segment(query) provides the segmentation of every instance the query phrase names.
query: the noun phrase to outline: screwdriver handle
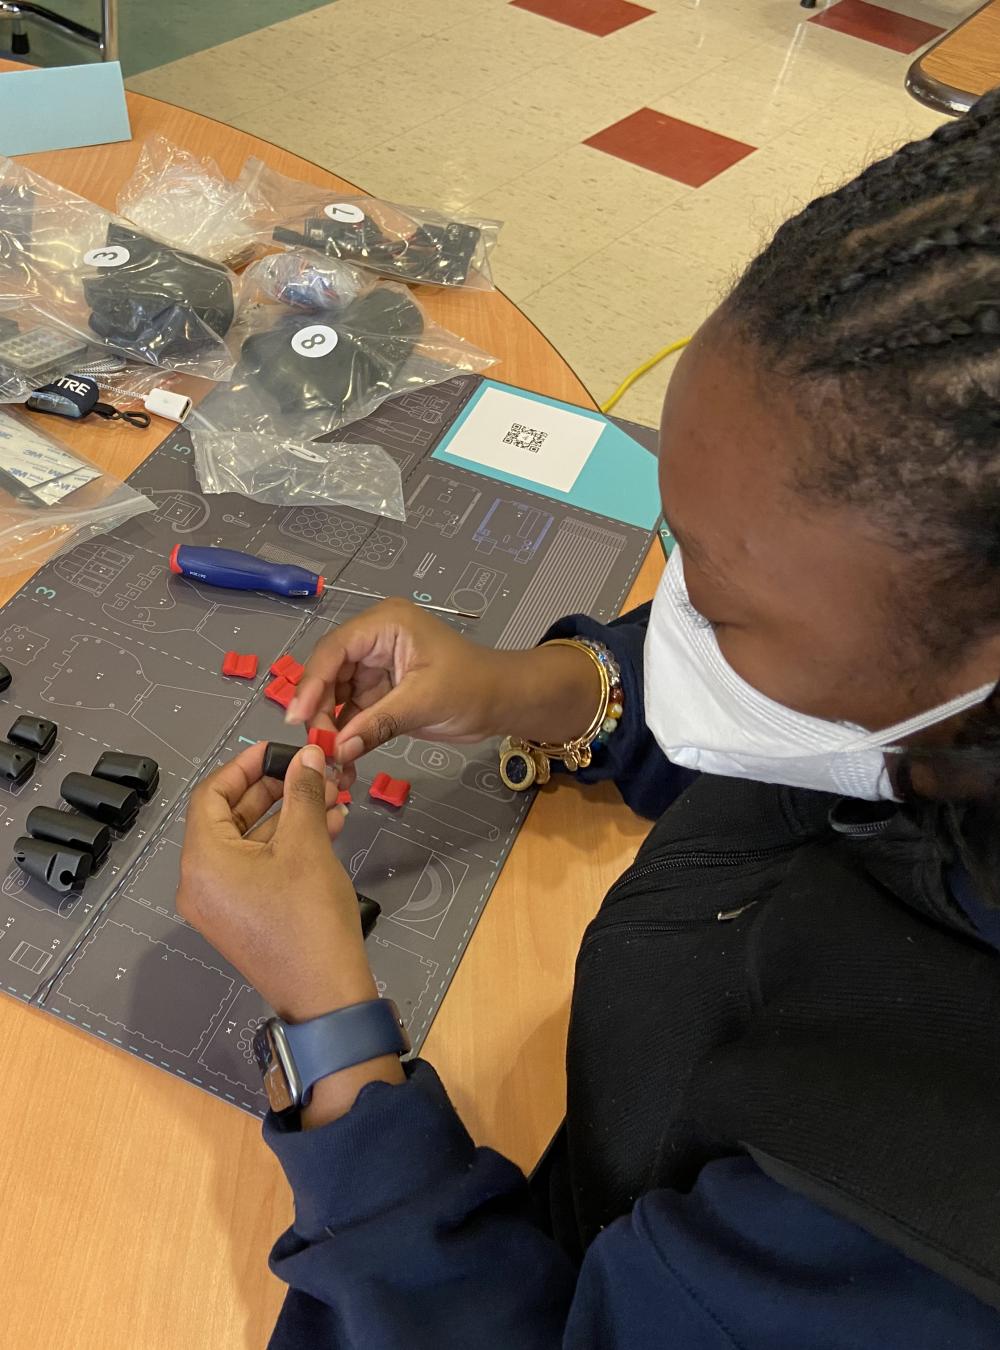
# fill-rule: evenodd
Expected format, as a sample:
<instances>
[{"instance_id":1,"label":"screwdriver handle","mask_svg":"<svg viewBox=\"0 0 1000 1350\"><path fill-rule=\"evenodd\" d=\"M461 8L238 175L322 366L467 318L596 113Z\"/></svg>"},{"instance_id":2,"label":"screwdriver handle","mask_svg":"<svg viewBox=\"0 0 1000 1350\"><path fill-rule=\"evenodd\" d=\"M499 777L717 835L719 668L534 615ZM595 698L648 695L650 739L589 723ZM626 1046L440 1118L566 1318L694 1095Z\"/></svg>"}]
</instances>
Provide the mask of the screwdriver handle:
<instances>
[{"instance_id":1,"label":"screwdriver handle","mask_svg":"<svg viewBox=\"0 0 1000 1350\"><path fill-rule=\"evenodd\" d=\"M169 563L171 571L213 586L242 590L266 591L289 597L319 597L323 592L326 583L323 577L296 565L271 562L253 555L216 547L198 547L177 544L171 553Z\"/></svg>"}]
</instances>

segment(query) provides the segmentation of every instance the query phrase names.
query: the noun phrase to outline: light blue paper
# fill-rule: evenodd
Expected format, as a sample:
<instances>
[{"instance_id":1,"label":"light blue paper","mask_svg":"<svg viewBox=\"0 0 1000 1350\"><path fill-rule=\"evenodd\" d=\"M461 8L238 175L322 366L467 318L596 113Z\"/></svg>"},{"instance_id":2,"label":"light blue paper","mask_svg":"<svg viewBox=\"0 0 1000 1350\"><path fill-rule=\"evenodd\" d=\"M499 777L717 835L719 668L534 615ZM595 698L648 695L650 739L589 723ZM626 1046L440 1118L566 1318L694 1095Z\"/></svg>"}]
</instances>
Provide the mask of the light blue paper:
<instances>
[{"instance_id":1,"label":"light blue paper","mask_svg":"<svg viewBox=\"0 0 1000 1350\"><path fill-rule=\"evenodd\" d=\"M99 144L132 139L120 65L118 61L0 73L0 155L11 156Z\"/></svg>"},{"instance_id":2,"label":"light blue paper","mask_svg":"<svg viewBox=\"0 0 1000 1350\"><path fill-rule=\"evenodd\" d=\"M602 414L485 379L433 453L432 458L471 470L477 473L622 522L647 529L655 527L660 511L657 459L647 449ZM602 425L601 433L571 489L566 492L474 462L449 452L448 447L483 395L490 388L516 392L524 401L526 422L530 422L530 404L535 403L569 410Z\"/></svg>"}]
</instances>

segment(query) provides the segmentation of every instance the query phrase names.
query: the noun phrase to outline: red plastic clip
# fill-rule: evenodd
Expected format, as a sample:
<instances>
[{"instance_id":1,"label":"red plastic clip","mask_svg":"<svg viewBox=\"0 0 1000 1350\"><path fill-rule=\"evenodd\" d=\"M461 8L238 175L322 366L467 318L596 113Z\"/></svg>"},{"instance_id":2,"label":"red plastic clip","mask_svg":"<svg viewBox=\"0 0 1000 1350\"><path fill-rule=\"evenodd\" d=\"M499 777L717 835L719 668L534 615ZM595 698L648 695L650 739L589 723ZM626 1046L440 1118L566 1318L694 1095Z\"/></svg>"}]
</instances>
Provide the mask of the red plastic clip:
<instances>
[{"instance_id":1,"label":"red plastic clip","mask_svg":"<svg viewBox=\"0 0 1000 1350\"><path fill-rule=\"evenodd\" d=\"M286 680L293 685L297 685L304 674L304 666L295 660L290 653L285 653L274 661L270 667L270 673L275 676Z\"/></svg>"},{"instance_id":2,"label":"red plastic clip","mask_svg":"<svg viewBox=\"0 0 1000 1350\"><path fill-rule=\"evenodd\" d=\"M291 684L284 678L278 678L269 683L264 690L265 697L287 709L295 693L295 686Z\"/></svg>"},{"instance_id":3,"label":"red plastic clip","mask_svg":"<svg viewBox=\"0 0 1000 1350\"><path fill-rule=\"evenodd\" d=\"M222 673L226 676L248 679L252 679L256 677L258 670L258 657L254 654L242 654L231 651L225 654L222 665Z\"/></svg>"},{"instance_id":4,"label":"red plastic clip","mask_svg":"<svg viewBox=\"0 0 1000 1350\"><path fill-rule=\"evenodd\" d=\"M336 805L350 805L352 802L351 792L345 789L338 792Z\"/></svg>"},{"instance_id":5,"label":"red plastic clip","mask_svg":"<svg viewBox=\"0 0 1000 1350\"><path fill-rule=\"evenodd\" d=\"M411 786L410 782L403 780L396 780L383 771L375 775L369 790L370 798L384 802L395 807L401 807L407 800Z\"/></svg>"},{"instance_id":6,"label":"red plastic clip","mask_svg":"<svg viewBox=\"0 0 1000 1350\"><path fill-rule=\"evenodd\" d=\"M316 728L311 728L308 733L308 743L319 745L327 759L332 759L335 753L336 741L336 732L332 730L327 730Z\"/></svg>"}]
</instances>

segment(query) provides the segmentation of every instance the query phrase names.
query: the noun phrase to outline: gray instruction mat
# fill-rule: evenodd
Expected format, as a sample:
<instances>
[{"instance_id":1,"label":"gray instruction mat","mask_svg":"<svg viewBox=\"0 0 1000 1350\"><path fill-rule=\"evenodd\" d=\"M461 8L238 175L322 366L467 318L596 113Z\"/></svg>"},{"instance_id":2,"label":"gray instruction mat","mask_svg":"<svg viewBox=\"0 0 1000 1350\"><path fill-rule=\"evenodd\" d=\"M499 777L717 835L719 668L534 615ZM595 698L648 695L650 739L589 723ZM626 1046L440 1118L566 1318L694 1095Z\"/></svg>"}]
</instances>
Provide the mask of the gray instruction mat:
<instances>
[{"instance_id":1,"label":"gray instruction mat","mask_svg":"<svg viewBox=\"0 0 1000 1350\"><path fill-rule=\"evenodd\" d=\"M286 739L282 709L262 696L270 663L286 651L303 661L321 636L369 603L329 588L319 602L212 589L171 574L166 559L176 543L225 546L308 566L332 582L384 595L417 596L477 612L479 621L451 620L481 643L511 648L533 644L555 617L581 608L603 619L617 614L649 544L649 533L427 458L474 390L479 377L465 377L392 401L340 437L384 445L402 467L409 513L405 525L346 509L265 507L236 496L203 497L198 490L187 433L178 429L130 479L159 508L46 564L0 611L0 657L14 681L0 697L0 736L22 712L48 717L60 727L56 744L21 789L0 788L0 816L6 848L0 867L0 988L256 1114L267 1109L251 1049L253 1033L270 1011L256 992L173 910L186 803L191 784L221 761L257 739ZM395 999L419 1048L477 922L531 799L505 790L497 774L495 744L454 747L399 738L362 761L352 809L337 850L360 890L383 907L367 948L381 990ZM82 891L60 897L7 862L33 805L60 805L60 783L69 771L88 773L106 748L153 756L161 766L160 788ZM412 794L400 810L369 799L367 787L380 770L412 782ZM220 662L228 649L260 656L260 675L250 682L222 676Z\"/></svg>"}]
</instances>

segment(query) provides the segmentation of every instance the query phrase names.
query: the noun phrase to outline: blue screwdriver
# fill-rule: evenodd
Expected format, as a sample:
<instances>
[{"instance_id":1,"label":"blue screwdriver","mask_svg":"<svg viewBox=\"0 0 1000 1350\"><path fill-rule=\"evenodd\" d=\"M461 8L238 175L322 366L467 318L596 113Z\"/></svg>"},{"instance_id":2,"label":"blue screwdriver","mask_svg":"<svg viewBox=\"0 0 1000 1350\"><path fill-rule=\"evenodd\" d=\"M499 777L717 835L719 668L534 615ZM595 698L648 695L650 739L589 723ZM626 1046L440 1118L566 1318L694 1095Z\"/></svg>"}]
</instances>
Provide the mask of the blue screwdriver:
<instances>
[{"instance_id":1,"label":"blue screwdriver","mask_svg":"<svg viewBox=\"0 0 1000 1350\"><path fill-rule=\"evenodd\" d=\"M196 547L177 544L170 555L169 565L172 572L214 586L240 590L265 591L291 597L310 597L322 595L326 583L323 577L296 565L272 562L253 555L217 547Z\"/></svg>"},{"instance_id":2,"label":"blue screwdriver","mask_svg":"<svg viewBox=\"0 0 1000 1350\"><path fill-rule=\"evenodd\" d=\"M199 547L177 544L170 554L169 565L172 572L212 586L241 590L264 591L291 597L320 597L328 586L324 577L297 565L272 562L254 555L217 547ZM425 609L472 619L480 616L469 611L417 600L416 604ZM374 600L384 600L385 596L330 583L329 589Z\"/></svg>"}]
</instances>

